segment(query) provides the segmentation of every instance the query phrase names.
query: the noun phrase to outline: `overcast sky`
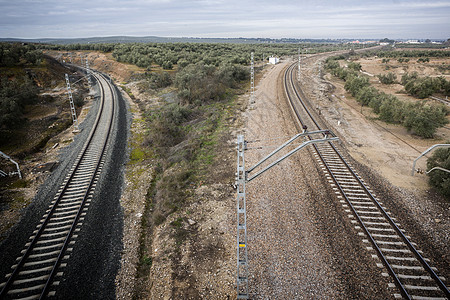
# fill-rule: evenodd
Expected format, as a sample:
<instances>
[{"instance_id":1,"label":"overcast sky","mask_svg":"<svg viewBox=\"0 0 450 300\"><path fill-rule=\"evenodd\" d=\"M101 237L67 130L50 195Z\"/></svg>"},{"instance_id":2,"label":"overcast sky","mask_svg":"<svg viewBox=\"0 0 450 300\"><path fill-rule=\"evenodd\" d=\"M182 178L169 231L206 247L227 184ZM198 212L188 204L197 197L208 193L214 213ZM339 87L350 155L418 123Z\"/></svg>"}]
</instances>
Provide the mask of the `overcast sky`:
<instances>
[{"instance_id":1,"label":"overcast sky","mask_svg":"<svg viewBox=\"0 0 450 300\"><path fill-rule=\"evenodd\" d=\"M372 38L445 39L450 38L450 1L362 0L275 0L271 1L263 0L195 0L80 0L0 0L0 37L35 38L62 38L125 35L136 36L208 37L331 38Z\"/></svg>"}]
</instances>

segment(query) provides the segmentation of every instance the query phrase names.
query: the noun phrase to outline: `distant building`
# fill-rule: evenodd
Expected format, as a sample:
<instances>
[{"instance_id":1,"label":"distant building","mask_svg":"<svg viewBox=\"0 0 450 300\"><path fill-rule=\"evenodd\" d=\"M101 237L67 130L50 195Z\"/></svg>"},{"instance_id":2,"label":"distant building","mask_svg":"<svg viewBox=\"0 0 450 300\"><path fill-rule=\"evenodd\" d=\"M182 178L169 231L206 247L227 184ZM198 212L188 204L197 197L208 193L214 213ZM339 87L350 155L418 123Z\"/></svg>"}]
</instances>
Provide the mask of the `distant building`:
<instances>
[{"instance_id":1,"label":"distant building","mask_svg":"<svg viewBox=\"0 0 450 300\"><path fill-rule=\"evenodd\" d=\"M271 56L270 58L269 56L269 62L270 64L274 64L274 65L278 63L279 63L279 59L280 58Z\"/></svg>"},{"instance_id":2,"label":"distant building","mask_svg":"<svg viewBox=\"0 0 450 300\"><path fill-rule=\"evenodd\" d=\"M380 46L386 46L390 44L386 42L382 42L381 41Z\"/></svg>"}]
</instances>

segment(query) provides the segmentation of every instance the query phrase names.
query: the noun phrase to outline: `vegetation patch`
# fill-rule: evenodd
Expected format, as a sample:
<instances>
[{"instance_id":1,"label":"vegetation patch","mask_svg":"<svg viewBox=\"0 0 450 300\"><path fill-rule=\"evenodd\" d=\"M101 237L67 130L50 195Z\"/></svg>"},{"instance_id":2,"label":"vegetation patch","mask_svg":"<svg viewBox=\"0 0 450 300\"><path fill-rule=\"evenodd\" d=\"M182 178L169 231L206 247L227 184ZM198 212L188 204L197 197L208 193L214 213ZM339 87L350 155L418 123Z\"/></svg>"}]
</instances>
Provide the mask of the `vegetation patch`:
<instances>
[{"instance_id":1,"label":"vegetation patch","mask_svg":"<svg viewBox=\"0 0 450 300\"><path fill-rule=\"evenodd\" d=\"M437 190L448 199L450 199L450 173L439 169L435 169L428 174L429 184ZM448 170L450 170L450 148L441 148L436 150L433 154L427 161L427 171L429 171L433 168L438 167Z\"/></svg>"},{"instance_id":2,"label":"vegetation patch","mask_svg":"<svg viewBox=\"0 0 450 300\"><path fill-rule=\"evenodd\" d=\"M345 81L345 88L361 105L371 107L375 113L379 115L379 119L389 123L400 124L416 135L426 138L432 138L438 128L443 126L448 123L447 117L448 109L443 104L432 104L424 101L420 102L412 103L403 102L396 97L379 91L370 85L369 78L358 72L361 67L358 63L351 62L347 64L347 68L341 67L339 61L346 58L345 56L329 57L326 62L326 69L333 75ZM402 79L402 82L412 82L407 84L408 89L423 93L424 86L417 87L417 89L409 88L409 85L415 86L416 75L411 76L406 74ZM431 83L439 82L437 85L440 90L447 89L447 81L439 79L431 79ZM380 79L390 82L394 80L394 76L385 75L387 76L379 76Z\"/></svg>"}]
</instances>

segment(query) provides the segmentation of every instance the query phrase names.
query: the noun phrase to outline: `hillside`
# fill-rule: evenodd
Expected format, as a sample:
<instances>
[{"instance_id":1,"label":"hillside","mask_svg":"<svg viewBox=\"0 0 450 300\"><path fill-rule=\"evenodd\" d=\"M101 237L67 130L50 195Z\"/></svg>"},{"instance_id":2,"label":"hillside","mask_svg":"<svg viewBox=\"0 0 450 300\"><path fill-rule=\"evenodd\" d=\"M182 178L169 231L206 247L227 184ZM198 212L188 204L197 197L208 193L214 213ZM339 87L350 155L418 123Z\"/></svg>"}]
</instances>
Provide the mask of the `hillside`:
<instances>
[{"instance_id":1,"label":"hillside","mask_svg":"<svg viewBox=\"0 0 450 300\"><path fill-rule=\"evenodd\" d=\"M48 56L28 45L1 43L0 49L0 150L19 163L24 179L20 180L17 176L5 177L0 177L0 237L11 226L15 223L20 214L20 210L28 205L38 186L46 178L39 170L39 165L44 162L56 161L56 157L52 157L53 150L59 146L67 144L73 140L70 136L62 138L60 134L71 126L72 122L65 81L65 73L70 74L70 81L74 82L80 79L82 75L61 64L53 58ZM73 86L72 90L78 115L81 113L85 97L88 93L87 84L83 80ZM15 170L15 166L7 160L0 158L0 170L8 173Z\"/></svg>"}]
</instances>

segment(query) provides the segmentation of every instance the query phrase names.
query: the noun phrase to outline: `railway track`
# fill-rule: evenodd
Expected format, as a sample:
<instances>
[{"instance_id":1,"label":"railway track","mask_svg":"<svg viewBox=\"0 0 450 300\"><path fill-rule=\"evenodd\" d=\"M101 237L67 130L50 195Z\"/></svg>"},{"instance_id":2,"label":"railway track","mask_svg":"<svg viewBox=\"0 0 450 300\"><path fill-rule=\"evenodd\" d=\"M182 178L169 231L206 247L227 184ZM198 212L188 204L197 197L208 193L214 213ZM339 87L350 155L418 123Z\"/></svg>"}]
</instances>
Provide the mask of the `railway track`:
<instances>
[{"instance_id":1,"label":"railway track","mask_svg":"<svg viewBox=\"0 0 450 300\"><path fill-rule=\"evenodd\" d=\"M430 266L429 260L423 257L421 251L417 250L417 246L405 232L391 215L372 191L367 183L358 175L339 150L332 142L314 145L315 156L348 216L365 243L373 258L378 259L377 266L384 269L383 276L390 277L392 281L389 285L393 290L393 294L396 298L415 299L450 299L450 292L444 283L446 279L438 276L436 268ZM297 68L295 63L287 67L284 77L284 87L289 104L299 123L299 129L305 125L311 130L321 130L321 126L315 119L295 82L294 70Z\"/></svg>"},{"instance_id":2,"label":"railway track","mask_svg":"<svg viewBox=\"0 0 450 300\"><path fill-rule=\"evenodd\" d=\"M82 225L90 204L94 190L102 168L114 117L117 96L114 89L104 76L94 71L93 75L99 84L101 94L99 107L95 122L84 145L73 166L69 171L51 203L33 233L29 238L15 264L11 267L12 273L5 275L5 281L0 284L0 299L41 299L55 295L55 289L61 279Z\"/></svg>"}]
</instances>

